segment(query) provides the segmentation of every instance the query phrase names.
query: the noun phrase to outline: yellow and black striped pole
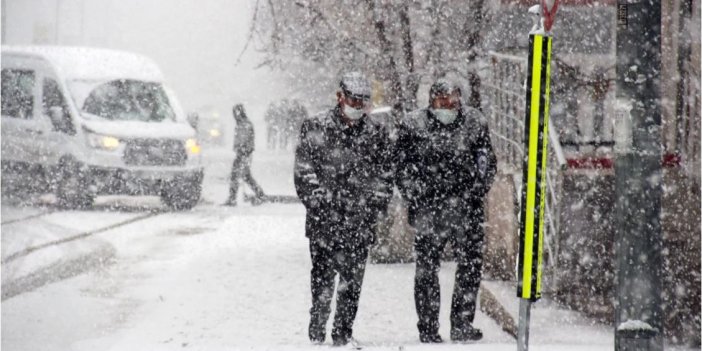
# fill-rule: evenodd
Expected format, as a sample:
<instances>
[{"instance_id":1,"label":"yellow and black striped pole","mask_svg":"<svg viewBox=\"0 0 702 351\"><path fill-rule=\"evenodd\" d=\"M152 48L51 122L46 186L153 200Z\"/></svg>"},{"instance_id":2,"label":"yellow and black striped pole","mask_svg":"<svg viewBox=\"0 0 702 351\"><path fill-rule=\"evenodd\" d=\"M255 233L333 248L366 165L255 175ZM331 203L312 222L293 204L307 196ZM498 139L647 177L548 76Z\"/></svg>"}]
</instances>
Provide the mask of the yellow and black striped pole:
<instances>
[{"instance_id":1,"label":"yellow and black striped pole","mask_svg":"<svg viewBox=\"0 0 702 351\"><path fill-rule=\"evenodd\" d=\"M529 54L527 70L524 144L523 176L520 206L520 248L518 266L518 283L517 294L520 299L519 321L517 341L519 351L528 351L529 326L531 303L541 298L544 230L544 218L546 195L546 181L548 146L548 129L550 82L551 36L543 33L530 33Z\"/></svg>"},{"instance_id":2,"label":"yellow and black striped pole","mask_svg":"<svg viewBox=\"0 0 702 351\"><path fill-rule=\"evenodd\" d=\"M532 301L536 301L541 297L542 259L544 227L544 217L546 194L546 177L549 105L550 77L551 37L543 34L530 34L528 68L526 87L526 97L524 147L523 176L520 214L520 245L518 273L518 297Z\"/></svg>"}]
</instances>

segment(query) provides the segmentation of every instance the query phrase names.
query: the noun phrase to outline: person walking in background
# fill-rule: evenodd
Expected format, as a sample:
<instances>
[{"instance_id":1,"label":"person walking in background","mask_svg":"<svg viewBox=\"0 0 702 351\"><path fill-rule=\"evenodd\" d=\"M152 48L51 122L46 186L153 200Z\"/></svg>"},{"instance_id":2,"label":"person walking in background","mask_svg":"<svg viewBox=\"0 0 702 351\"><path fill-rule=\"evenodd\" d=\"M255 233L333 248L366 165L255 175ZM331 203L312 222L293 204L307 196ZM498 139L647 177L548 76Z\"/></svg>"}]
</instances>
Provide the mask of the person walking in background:
<instances>
[{"instance_id":1,"label":"person walking in background","mask_svg":"<svg viewBox=\"0 0 702 351\"><path fill-rule=\"evenodd\" d=\"M230 185L229 198L224 204L230 206L237 206L237 196L239 185L239 180L242 179L247 183L254 192L254 204L261 203L265 194L262 188L256 182L251 173L250 166L251 166L252 156L255 146L254 130L252 124L246 114L242 104L236 104L233 109L233 113L236 123L235 129L234 148L236 155L232 167L230 179Z\"/></svg>"},{"instance_id":2,"label":"person walking in background","mask_svg":"<svg viewBox=\"0 0 702 351\"><path fill-rule=\"evenodd\" d=\"M285 124L286 135L284 144L287 146L292 140L292 148L294 149L296 146L296 139L291 138L299 133L300 128L301 124L304 120L308 118L308 113L306 108L302 104L299 100L295 99L290 102L288 112L289 110L289 114Z\"/></svg>"},{"instance_id":3,"label":"person walking in background","mask_svg":"<svg viewBox=\"0 0 702 351\"><path fill-rule=\"evenodd\" d=\"M335 287L335 275L340 275L337 289L337 301L332 333L333 345L343 345L352 341L352 329L357 310L369 247L375 240L374 226L377 222L377 215L384 211L392 194L392 180L390 146L386 130L368 118L371 94L370 83L364 76L358 73L343 74L337 94L337 105L329 111L305 120L300 128L298 145L295 152L294 180L297 193L306 209L306 235L309 239L312 266L311 273L312 306L310 310L309 337L313 343L322 343L325 339L325 326L331 311L331 303Z\"/></svg>"},{"instance_id":4,"label":"person walking in background","mask_svg":"<svg viewBox=\"0 0 702 351\"><path fill-rule=\"evenodd\" d=\"M280 115L281 113L280 108L276 102L273 102L269 104L268 108L265 113L264 118L267 127L266 131L267 147L269 150L273 150L277 148L279 144L279 138L281 131L280 122L281 118Z\"/></svg>"},{"instance_id":5,"label":"person walking in background","mask_svg":"<svg viewBox=\"0 0 702 351\"><path fill-rule=\"evenodd\" d=\"M484 227L484 199L491 186L496 170L496 158L492 148L486 121L482 113L461 103L461 91L458 85L451 81L442 79L435 82L430 89L429 106L411 113L402 120L399 128L394 161L397 168L396 182L402 196L408 204L408 223L416 229L415 242L416 262L415 285L414 291L420 341L424 343L439 343L443 341L439 333L440 289L438 276L441 254L446 243L450 241L454 250L457 267L450 315L451 329L451 339L458 342L482 339L482 332L472 325L475 315L476 299L481 279Z\"/></svg>"}]
</instances>

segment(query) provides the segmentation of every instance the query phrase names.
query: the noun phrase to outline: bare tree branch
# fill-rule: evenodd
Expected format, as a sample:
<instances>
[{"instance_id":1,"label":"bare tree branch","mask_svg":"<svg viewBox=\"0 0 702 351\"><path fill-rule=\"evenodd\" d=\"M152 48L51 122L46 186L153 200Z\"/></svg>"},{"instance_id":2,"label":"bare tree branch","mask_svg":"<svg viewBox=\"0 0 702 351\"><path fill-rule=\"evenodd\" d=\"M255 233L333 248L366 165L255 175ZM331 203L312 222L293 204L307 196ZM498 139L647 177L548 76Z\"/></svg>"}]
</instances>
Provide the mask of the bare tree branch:
<instances>
[{"instance_id":1,"label":"bare tree branch","mask_svg":"<svg viewBox=\"0 0 702 351\"><path fill-rule=\"evenodd\" d=\"M399 15L402 34L403 49L403 53L408 74L405 81L405 88L403 94L403 108L406 110L412 110L417 107L416 98L419 85L419 80L415 73L414 51L412 38L411 35L411 24L409 14L409 10L407 2L403 2L400 6L398 14Z\"/></svg>"},{"instance_id":2,"label":"bare tree branch","mask_svg":"<svg viewBox=\"0 0 702 351\"><path fill-rule=\"evenodd\" d=\"M317 16L326 24L328 28L332 30L336 36L341 38L352 46L357 50L365 55L369 57L373 57L372 50L369 48L361 46L358 42L350 38L346 32L341 30L330 22L325 14L320 9L316 7L311 5L305 1L296 1L295 4L300 7L307 9Z\"/></svg>"},{"instance_id":3,"label":"bare tree branch","mask_svg":"<svg viewBox=\"0 0 702 351\"><path fill-rule=\"evenodd\" d=\"M274 26L273 32L271 36L273 48L273 52L276 53L278 52L279 48L278 46L280 39L279 23L277 18L275 8L273 3L272 0L268 0L268 2Z\"/></svg>"},{"instance_id":4,"label":"bare tree branch","mask_svg":"<svg viewBox=\"0 0 702 351\"><path fill-rule=\"evenodd\" d=\"M381 51L381 56L386 62L384 69L386 77L390 79L390 86L388 99L396 115L399 115L404 106L403 99L402 83L398 69L392 50L392 44L388 38L386 31L385 22L380 10L376 5L375 0L366 0L373 18L374 24L380 45Z\"/></svg>"},{"instance_id":5,"label":"bare tree branch","mask_svg":"<svg viewBox=\"0 0 702 351\"><path fill-rule=\"evenodd\" d=\"M261 0L257 0L255 4L254 12L248 38L243 48L236 61L235 66L237 66L240 64L242 56L246 51L253 37L253 35L255 31L258 11L259 1Z\"/></svg>"}]
</instances>

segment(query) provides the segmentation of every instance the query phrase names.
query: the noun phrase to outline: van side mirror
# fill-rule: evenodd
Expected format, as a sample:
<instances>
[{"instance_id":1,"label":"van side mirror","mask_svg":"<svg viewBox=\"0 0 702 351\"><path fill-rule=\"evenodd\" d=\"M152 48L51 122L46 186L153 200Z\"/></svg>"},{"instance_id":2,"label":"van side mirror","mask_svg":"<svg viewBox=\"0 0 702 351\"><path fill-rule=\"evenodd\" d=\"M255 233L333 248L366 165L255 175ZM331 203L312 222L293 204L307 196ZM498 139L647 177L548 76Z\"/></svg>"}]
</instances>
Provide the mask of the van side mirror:
<instances>
[{"instance_id":1,"label":"van side mirror","mask_svg":"<svg viewBox=\"0 0 702 351\"><path fill-rule=\"evenodd\" d=\"M54 106L49 108L49 117L55 130L61 131L64 123L63 118L63 109L59 106Z\"/></svg>"},{"instance_id":2,"label":"van side mirror","mask_svg":"<svg viewBox=\"0 0 702 351\"><path fill-rule=\"evenodd\" d=\"M54 130L62 132L69 134L74 134L74 129L70 123L70 119L65 117L65 112L63 108L59 106L53 106L49 108L49 117L51 121Z\"/></svg>"},{"instance_id":3,"label":"van side mirror","mask_svg":"<svg viewBox=\"0 0 702 351\"><path fill-rule=\"evenodd\" d=\"M198 129L199 118L199 114L197 113L190 113L189 115L188 113L187 119L188 123L196 130Z\"/></svg>"}]
</instances>

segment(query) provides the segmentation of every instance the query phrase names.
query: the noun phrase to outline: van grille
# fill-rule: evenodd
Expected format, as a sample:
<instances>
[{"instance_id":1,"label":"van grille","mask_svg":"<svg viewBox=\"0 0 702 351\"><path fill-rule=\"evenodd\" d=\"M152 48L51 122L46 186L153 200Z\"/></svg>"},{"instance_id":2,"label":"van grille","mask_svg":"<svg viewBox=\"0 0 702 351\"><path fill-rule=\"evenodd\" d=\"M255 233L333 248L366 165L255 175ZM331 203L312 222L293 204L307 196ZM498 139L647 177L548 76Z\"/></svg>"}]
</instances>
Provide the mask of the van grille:
<instances>
[{"instance_id":1,"label":"van grille","mask_svg":"<svg viewBox=\"0 0 702 351\"><path fill-rule=\"evenodd\" d=\"M178 140L142 139L136 139L127 141L124 153L124 161L126 165L149 166L175 166L184 165L187 159L187 155L182 141Z\"/></svg>"}]
</instances>

